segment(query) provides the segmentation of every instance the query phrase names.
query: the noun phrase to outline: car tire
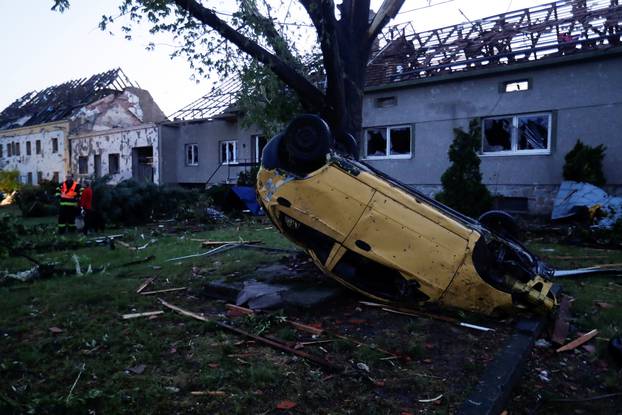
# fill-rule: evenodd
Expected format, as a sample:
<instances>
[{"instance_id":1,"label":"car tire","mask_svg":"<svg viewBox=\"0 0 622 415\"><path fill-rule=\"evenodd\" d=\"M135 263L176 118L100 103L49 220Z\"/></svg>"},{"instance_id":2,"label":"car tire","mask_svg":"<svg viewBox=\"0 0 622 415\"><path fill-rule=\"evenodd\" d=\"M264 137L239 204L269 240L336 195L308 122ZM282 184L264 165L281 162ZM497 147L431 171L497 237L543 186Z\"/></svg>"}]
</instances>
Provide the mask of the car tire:
<instances>
[{"instance_id":1,"label":"car tire","mask_svg":"<svg viewBox=\"0 0 622 415\"><path fill-rule=\"evenodd\" d=\"M310 114L306 114L297 117L289 123L284 133L281 144L287 164L287 169L293 173L301 175L305 175L323 166L326 162L326 157L329 152L332 141L332 135L329 127L323 119L315 115Z\"/></svg>"},{"instance_id":2,"label":"car tire","mask_svg":"<svg viewBox=\"0 0 622 415\"><path fill-rule=\"evenodd\" d=\"M514 217L506 212L497 210L493 210L484 213L478 219L481 224L491 231L502 236L510 238L518 241L520 237L520 228Z\"/></svg>"}]
</instances>

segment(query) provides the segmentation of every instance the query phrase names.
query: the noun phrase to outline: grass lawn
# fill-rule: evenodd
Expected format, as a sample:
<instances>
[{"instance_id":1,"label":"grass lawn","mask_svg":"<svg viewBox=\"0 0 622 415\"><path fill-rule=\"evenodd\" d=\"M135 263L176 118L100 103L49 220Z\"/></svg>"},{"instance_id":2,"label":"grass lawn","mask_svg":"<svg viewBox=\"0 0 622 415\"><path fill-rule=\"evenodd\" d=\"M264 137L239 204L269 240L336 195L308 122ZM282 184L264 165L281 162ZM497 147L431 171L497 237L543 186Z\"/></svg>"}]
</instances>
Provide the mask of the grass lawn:
<instances>
[{"instance_id":1,"label":"grass lawn","mask_svg":"<svg viewBox=\"0 0 622 415\"><path fill-rule=\"evenodd\" d=\"M440 322L394 315L358 307L357 297L347 295L321 309L287 310L287 317L306 323L316 323L345 337L326 335L317 338L283 323L284 311L233 320L233 324L258 335L274 337L290 345L312 342L301 349L349 368L345 374L334 375L303 359L274 350L218 328L168 311L154 318L120 319L126 313L164 310L155 297L136 294L137 287L148 277L157 277L147 290L188 287L186 291L160 294L167 301L215 319L224 319L224 302L207 298L205 282L230 275L252 276L257 268L289 260L287 254L235 249L215 256L173 261L167 259L206 251L195 239L230 240L260 240L270 247L295 248L264 221L246 221L203 227L191 226L179 229L169 223L130 229L110 229L107 234L125 234L122 240L136 247L155 240L143 250L131 250L117 243L114 250L106 245L86 245L87 238L79 236L54 237L54 218L23 221L27 227L38 230L30 239L46 249L33 249L30 253L37 260L75 271L75 255L83 273L90 267L97 272L81 276L63 275L30 283L15 283L0 287L0 413L7 413L286 413L453 413L510 332L502 322L483 321L499 330L496 334L472 332ZM606 278L566 282L564 287L576 299L573 305L576 326L582 331L598 328L601 340L620 333L622 285ZM592 254L585 249L538 242L530 246L541 256L585 257ZM611 361L592 389L566 391L569 396L620 390L612 381L617 374ZM550 260L557 265L582 266L597 263L622 262L620 251L594 251L595 259ZM590 368L607 360L604 340L597 341L598 349L593 355L582 350L564 355L563 359L590 361ZM23 258L3 258L0 270L21 271L32 265ZM529 410L520 389L513 399L518 413ZM530 367L524 385L537 385L537 367ZM561 413L568 407L552 405L547 409ZM443 394L443 398L433 403L418 402ZM124 265L151 256L155 259L132 265ZM554 383L555 394L561 393L563 384ZM605 309L596 305L596 300L613 306ZM550 354L551 361L562 362L562 357ZM0 209L0 213L16 214L12 209ZM290 400L296 407L282 410Z\"/></svg>"}]
</instances>

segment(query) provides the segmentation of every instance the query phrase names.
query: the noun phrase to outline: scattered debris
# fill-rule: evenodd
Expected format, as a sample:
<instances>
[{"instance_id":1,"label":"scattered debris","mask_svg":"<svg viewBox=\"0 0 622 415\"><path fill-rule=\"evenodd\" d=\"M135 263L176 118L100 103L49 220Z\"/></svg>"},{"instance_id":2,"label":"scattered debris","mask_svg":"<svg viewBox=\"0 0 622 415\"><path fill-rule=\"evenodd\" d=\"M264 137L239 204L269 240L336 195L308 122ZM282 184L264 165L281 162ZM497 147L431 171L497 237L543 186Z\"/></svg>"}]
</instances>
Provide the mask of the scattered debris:
<instances>
[{"instance_id":1,"label":"scattered debris","mask_svg":"<svg viewBox=\"0 0 622 415\"><path fill-rule=\"evenodd\" d=\"M51 327L48 329L51 333L55 334L59 334L64 332L65 331L58 327L53 326L55 327Z\"/></svg>"},{"instance_id":2,"label":"scattered debris","mask_svg":"<svg viewBox=\"0 0 622 415\"><path fill-rule=\"evenodd\" d=\"M0 277L0 281L4 280L13 279L23 282L33 281L40 277L40 273L39 266L35 264L31 269L15 273L5 273Z\"/></svg>"},{"instance_id":3,"label":"scattered debris","mask_svg":"<svg viewBox=\"0 0 622 415\"><path fill-rule=\"evenodd\" d=\"M139 294L149 285L157 278L155 277L151 277L147 279L138 287L138 288L136 291L137 294Z\"/></svg>"},{"instance_id":4,"label":"scattered debris","mask_svg":"<svg viewBox=\"0 0 622 415\"><path fill-rule=\"evenodd\" d=\"M181 291L186 290L189 288L187 287L178 287L180 288L161 289L163 290L147 291L141 292L141 295L151 295L163 293Z\"/></svg>"},{"instance_id":5,"label":"scattered debris","mask_svg":"<svg viewBox=\"0 0 622 415\"><path fill-rule=\"evenodd\" d=\"M538 339L534 344L535 347L540 348L550 348L552 345L552 343L551 343L545 339Z\"/></svg>"},{"instance_id":6,"label":"scattered debris","mask_svg":"<svg viewBox=\"0 0 622 415\"><path fill-rule=\"evenodd\" d=\"M295 408L297 405L297 403L287 400L283 400L276 405L276 408L280 410L287 410Z\"/></svg>"},{"instance_id":7,"label":"scattered debris","mask_svg":"<svg viewBox=\"0 0 622 415\"><path fill-rule=\"evenodd\" d=\"M82 363L79 373L76 378L70 389L68 394L66 398L66 403L67 401L68 403L72 396L72 394L81 376L85 369L85 363Z\"/></svg>"},{"instance_id":8,"label":"scattered debris","mask_svg":"<svg viewBox=\"0 0 622 415\"><path fill-rule=\"evenodd\" d=\"M203 316L183 309L174 305L168 303L162 299L159 299L162 305L175 311L183 315L202 321L215 324L220 327L252 339L256 341L280 350L291 353L322 366L328 369L341 372L344 369L333 363L304 352L289 347L279 342L263 337L252 334L240 329L218 321L210 320Z\"/></svg>"},{"instance_id":9,"label":"scattered debris","mask_svg":"<svg viewBox=\"0 0 622 415\"><path fill-rule=\"evenodd\" d=\"M139 365L132 367L128 368L127 371L131 373L139 375L143 374L146 368L146 365L142 364L139 364Z\"/></svg>"},{"instance_id":10,"label":"scattered debris","mask_svg":"<svg viewBox=\"0 0 622 415\"><path fill-rule=\"evenodd\" d=\"M216 246L230 244L239 244L252 245L261 244L264 242L260 240L244 241L246 240L232 241L222 241L204 240L200 240L194 239L192 240L199 241L200 241L202 246L205 247Z\"/></svg>"},{"instance_id":11,"label":"scattered debris","mask_svg":"<svg viewBox=\"0 0 622 415\"><path fill-rule=\"evenodd\" d=\"M617 220L622 218L622 198L608 195L606 192L598 187L588 183L582 183L570 181L563 181L560 186L558 193L555 199L551 219L558 220L575 217L582 214L583 211L597 210L601 212L601 215L593 215L595 220L594 227L605 228L611 228Z\"/></svg>"},{"instance_id":12,"label":"scattered debris","mask_svg":"<svg viewBox=\"0 0 622 415\"><path fill-rule=\"evenodd\" d=\"M182 260L190 258L202 257L203 256L209 256L218 253L223 252L230 249L235 248L241 244L235 243L233 244L228 244L222 245L209 251L202 253L189 255L168 259L164 262L169 262Z\"/></svg>"},{"instance_id":13,"label":"scattered debris","mask_svg":"<svg viewBox=\"0 0 622 415\"><path fill-rule=\"evenodd\" d=\"M136 313L126 314L122 315L122 319L127 320L127 319L131 319L143 317L147 317L159 315L164 314L164 311L151 311L153 312L148 312Z\"/></svg>"},{"instance_id":14,"label":"scattered debris","mask_svg":"<svg viewBox=\"0 0 622 415\"><path fill-rule=\"evenodd\" d=\"M123 267L135 265L143 263L148 262L156 258L154 255L148 255L150 256L140 259L139 259L125 263L121 265Z\"/></svg>"},{"instance_id":15,"label":"scattered debris","mask_svg":"<svg viewBox=\"0 0 622 415\"><path fill-rule=\"evenodd\" d=\"M551 381L551 377L550 379L549 374L546 370L541 370L538 375L539 379L547 383Z\"/></svg>"},{"instance_id":16,"label":"scattered debris","mask_svg":"<svg viewBox=\"0 0 622 415\"><path fill-rule=\"evenodd\" d=\"M318 327L313 326L300 323L289 320L287 320L288 323L297 329L303 331L310 333L314 335L322 335L324 332L324 330Z\"/></svg>"},{"instance_id":17,"label":"scattered debris","mask_svg":"<svg viewBox=\"0 0 622 415\"><path fill-rule=\"evenodd\" d=\"M582 345L598 335L598 330L595 329L583 335L569 343L557 349L556 352L560 352L572 350Z\"/></svg>"},{"instance_id":18,"label":"scattered debris","mask_svg":"<svg viewBox=\"0 0 622 415\"><path fill-rule=\"evenodd\" d=\"M368 365L364 363L360 362L356 364L356 367L359 369L369 373L370 371L370 369Z\"/></svg>"},{"instance_id":19,"label":"scattered debris","mask_svg":"<svg viewBox=\"0 0 622 415\"><path fill-rule=\"evenodd\" d=\"M227 396L226 392L222 391L193 391L189 393L194 396L205 396L218 397L222 397Z\"/></svg>"},{"instance_id":20,"label":"scattered debris","mask_svg":"<svg viewBox=\"0 0 622 415\"><path fill-rule=\"evenodd\" d=\"M443 395L444 394L441 394L436 397L431 399L419 399L418 402L421 403L430 403L438 401L442 399Z\"/></svg>"},{"instance_id":21,"label":"scattered debris","mask_svg":"<svg viewBox=\"0 0 622 415\"><path fill-rule=\"evenodd\" d=\"M553 333L551 337L551 341L555 344L560 345L564 344L569 331L569 326L570 310L571 302L569 296L564 295L561 299L556 318L554 326Z\"/></svg>"},{"instance_id":22,"label":"scattered debris","mask_svg":"<svg viewBox=\"0 0 622 415\"><path fill-rule=\"evenodd\" d=\"M594 301L595 305L602 309L610 309L615 308L615 305L606 302L598 301Z\"/></svg>"},{"instance_id":23,"label":"scattered debris","mask_svg":"<svg viewBox=\"0 0 622 415\"><path fill-rule=\"evenodd\" d=\"M236 317L248 315L253 315L255 314L253 310L235 305L231 304L226 304L225 306L228 310L227 315L230 317Z\"/></svg>"}]
</instances>

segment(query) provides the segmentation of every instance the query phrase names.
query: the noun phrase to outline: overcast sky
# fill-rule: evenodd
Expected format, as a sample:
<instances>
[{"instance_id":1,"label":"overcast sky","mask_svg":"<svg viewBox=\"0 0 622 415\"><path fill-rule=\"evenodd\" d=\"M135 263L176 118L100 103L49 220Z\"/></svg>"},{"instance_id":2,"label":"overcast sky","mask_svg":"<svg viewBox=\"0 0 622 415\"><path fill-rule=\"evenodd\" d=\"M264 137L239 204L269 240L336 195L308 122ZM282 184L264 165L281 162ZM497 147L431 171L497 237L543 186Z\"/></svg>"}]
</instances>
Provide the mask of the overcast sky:
<instances>
[{"instance_id":1,"label":"overcast sky","mask_svg":"<svg viewBox=\"0 0 622 415\"><path fill-rule=\"evenodd\" d=\"M0 0L0 91L0 110L29 91L38 90L73 79L85 77L120 66L130 79L149 91L166 114L170 114L208 92L214 80L207 80L197 83L191 80L192 72L184 58L169 59L174 40L162 37L156 39L157 46L154 52L145 50L146 45L154 40L148 33L135 33L133 41L125 40L117 27L114 36L99 30L97 26L103 14L115 14L120 0L71 0L71 9L62 14L50 11L52 0ZM395 22L411 21L418 32L466 21L461 11L471 20L545 3L541 0L430 0L435 6L413 11L428 5L429 0L406 0ZM215 4L232 5L234 0L216 0L209 4ZM372 6L378 7L382 0L372 0Z\"/></svg>"}]
</instances>

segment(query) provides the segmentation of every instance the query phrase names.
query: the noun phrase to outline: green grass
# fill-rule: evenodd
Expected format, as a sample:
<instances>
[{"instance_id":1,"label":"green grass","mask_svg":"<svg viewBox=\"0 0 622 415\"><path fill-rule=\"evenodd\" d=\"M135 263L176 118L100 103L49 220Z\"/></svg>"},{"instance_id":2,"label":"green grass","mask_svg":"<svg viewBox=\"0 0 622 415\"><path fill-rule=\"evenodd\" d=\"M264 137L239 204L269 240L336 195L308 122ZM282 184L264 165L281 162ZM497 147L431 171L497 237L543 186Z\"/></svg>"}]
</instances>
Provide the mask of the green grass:
<instances>
[{"instance_id":1,"label":"green grass","mask_svg":"<svg viewBox=\"0 0 622 415\"><path fill-rule=\"evenodd\" d=\"M169 233L157 226L107 230L107 234L124 234L123 241L139 247L154 238L157 242L137 252L117 244L114 250L107 246L85 245L88 239L78 235L59 238L54 235L54 218L24 221L28 228L42 230L28 237L36 247L30 252L37 260L71 270L76 268L71 256L76 255L84 272L89 265L98 272L82 276L60 275L30 283L15 283L0 287L0 413L128 413L270 413L282 399L297 402L300 413L398 413L406 408L409 412L446 413L454 409L444 401L441 406L412 404L412 398L426 397L434 391L445 391L446 400L454 399L459 403L468 389L461 379L456 386L426 375L428 369L421 361L436 359L427 348L429 321L403 318L403 326L387 327L382 337L368 338L364 332L353 332L352 337L366 340L368 347L341 339L321 345L302 349L320 356L336 356L341 364L365 362L371 369L369 376L356 371L330 379L323 370L299 358L258 345L210 325L169 312L154 319L121 320L121 314L162 309L155 297L136 295L136 287L147 277L156 277L149 290L187 286L188 292L161 295L173 303L213 317L224 311L223 303L204 299L205 282L234 274L243 277L253 274L256 269L279 261L284 255L250 250L234 250L213 256L171 262L166 259L207 251L191 239L262 240L266 246L288 248L294 247L265 222L248 221L212 227L196 233ZM577 300L572 304L577 326L586 331L597 327L605 338L620 332L622 283L603 278L563 281L564 289ZM313 340L308 333L301 333L284 324L280 312L235 320L237 325L253 333L293 342ZM531 244L532 249L543 256L586 256L592 251L552 244ZM604 259L568 261L551 259L551 263L573 267L608 262L622 262L620 251L593 251L595 255L607 255ZM3 258L0 270L19 271L32 266L23 258ZM409 356L409 364L382 359L386 356L374 346ZM192 391L221 391L225 396L193 396ZM150 262L126 266L122 264L154 255ZM387 380L384 390L370 381L370 377ZM308 321L316 321L319 310L306 311ZM594 300L615 305L610 309L599 309ZM146 368L140 374L128 370L142 365ZM476 372L467 362L462 370ZM49 328L60 328L61 333L53 333Z\"/></svg>"}]
</instances>

